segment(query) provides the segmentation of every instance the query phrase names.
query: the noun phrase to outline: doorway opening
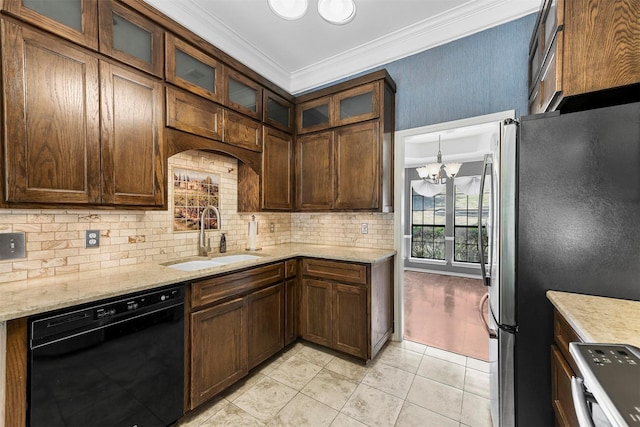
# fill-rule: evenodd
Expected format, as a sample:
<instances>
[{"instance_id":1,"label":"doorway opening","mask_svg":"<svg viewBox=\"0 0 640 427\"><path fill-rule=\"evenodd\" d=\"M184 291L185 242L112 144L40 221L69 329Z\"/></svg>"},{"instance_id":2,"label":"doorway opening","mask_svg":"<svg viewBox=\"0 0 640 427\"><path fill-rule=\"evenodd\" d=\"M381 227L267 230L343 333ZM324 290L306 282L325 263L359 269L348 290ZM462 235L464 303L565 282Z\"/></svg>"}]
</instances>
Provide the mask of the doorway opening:
<instances>
[{"instance_id":1,"label":"doorway opening","mask_svg":"<svg viewBox=\"0 0 640 427\"><path fill-rule=\"evenodd\" d=\"M396 329L394 339L399 340L405 339L482 360L488 360L489 339L481 316L487 317L487 307L480 307L481 298L486 292L481 277L477 246L478 224L477 219L478 199L479 179L484 155L490 152L490 145L500 138L500 122L515 116L514 110L492 114L396 132L395 224L394 231L397 255L396 266ZM439 150L445 165L452 162L463 163L457 175L435 184L419 176L416 168L436 162Z\"/></svg>"}]
</instances>

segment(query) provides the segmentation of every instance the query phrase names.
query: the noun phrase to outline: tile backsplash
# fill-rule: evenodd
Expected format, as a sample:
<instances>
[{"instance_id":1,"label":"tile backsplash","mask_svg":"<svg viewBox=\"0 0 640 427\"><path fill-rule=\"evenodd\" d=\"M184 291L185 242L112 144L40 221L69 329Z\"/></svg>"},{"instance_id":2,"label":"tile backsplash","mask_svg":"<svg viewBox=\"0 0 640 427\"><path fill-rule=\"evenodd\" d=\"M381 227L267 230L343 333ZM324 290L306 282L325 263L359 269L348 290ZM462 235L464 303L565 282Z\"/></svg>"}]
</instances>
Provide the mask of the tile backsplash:
<instances>
[{"instance_id":1,"label":"tile backsplash","mask_svg":"<svg viewBox=\"0 0 640 427\"><path fill-rule=\"evenodd\" d=\"M160 262L198 254L198 231L173 232L173 186L169 185L168 203L169 209L165 211L51 210L0 210L0 233L13 232L26 232L27 259L0 260L0 283L46 276L148 262ZM261 246L292 242L299 243L332 244L343 246L393 248L393 214L360 213L255 213L258 224L257 244ZM237 160L215 154L189 150L169 158L169 177L174 167L205 171L220 175L220 209L222 220L222 232L226 233L227 252L244 250L248 242L248 224L252 214L237 213ZM85 230L100 230L100 247L91 249L84 248ZM213 230L206 233L213 251L217 251L221 231ZM369 233L361 234L361 223L367 223Z\"/></svg>"}]
</instances>

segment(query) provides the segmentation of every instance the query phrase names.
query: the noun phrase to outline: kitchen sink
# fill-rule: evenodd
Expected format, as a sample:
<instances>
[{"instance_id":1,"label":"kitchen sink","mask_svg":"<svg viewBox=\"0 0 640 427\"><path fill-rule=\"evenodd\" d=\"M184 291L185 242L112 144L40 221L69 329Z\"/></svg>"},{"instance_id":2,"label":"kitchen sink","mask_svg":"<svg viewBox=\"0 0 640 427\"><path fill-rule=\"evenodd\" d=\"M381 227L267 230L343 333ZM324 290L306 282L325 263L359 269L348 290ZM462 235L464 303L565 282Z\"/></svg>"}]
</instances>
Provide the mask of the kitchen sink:
<instances>
[{"instance_id":1,"label":"kitchen sink","mask_svg":"<svg viewBox=\"0 0 640 427\"><path fill-rule=\"evenodd\" d=\"M229 255L210 258L191 259L183 261L173 261L162 264L171 268L186 271L192 271L236 263L246 261L254 260L260 258L258 255L238 254L236 255Z\"/></svg>"}]
</instances>

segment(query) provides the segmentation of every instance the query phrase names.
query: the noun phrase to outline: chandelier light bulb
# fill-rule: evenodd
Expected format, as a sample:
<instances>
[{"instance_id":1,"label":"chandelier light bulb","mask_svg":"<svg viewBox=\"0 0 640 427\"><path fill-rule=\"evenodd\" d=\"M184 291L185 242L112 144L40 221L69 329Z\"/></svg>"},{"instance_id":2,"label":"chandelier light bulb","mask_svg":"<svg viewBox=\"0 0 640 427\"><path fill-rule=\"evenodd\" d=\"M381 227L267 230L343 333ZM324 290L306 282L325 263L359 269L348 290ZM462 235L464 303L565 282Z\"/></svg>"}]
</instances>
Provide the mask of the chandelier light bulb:
<instances>
[{"instance_id":1,"label":"chandelier light bulb","mask_svg":"<svg viewBox=\"0 0 640 427\"><path fill-rule=\"evenodd\" d=\"M308 0L268 0L268 4L272 11L277 15L284 19L289 20L294 20L298 19L302 17L306 14L308 6Z\"/></svg>"}]
</instances>

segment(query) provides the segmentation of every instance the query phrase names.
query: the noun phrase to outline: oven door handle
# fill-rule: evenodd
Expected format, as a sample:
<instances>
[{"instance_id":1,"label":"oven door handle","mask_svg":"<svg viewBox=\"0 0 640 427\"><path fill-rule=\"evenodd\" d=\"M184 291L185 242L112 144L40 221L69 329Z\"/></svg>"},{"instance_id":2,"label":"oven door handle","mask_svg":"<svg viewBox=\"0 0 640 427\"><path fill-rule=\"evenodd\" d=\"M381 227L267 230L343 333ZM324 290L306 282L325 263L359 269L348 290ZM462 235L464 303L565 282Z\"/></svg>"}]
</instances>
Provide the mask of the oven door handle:
<instances>
[{"instance_id":1,"label":"oven door handle","mask_svg":"<svg viewBox=\"0 0 640 427\"><path fill-rule=\"evenodd\" d=\"M572 399L573 401L575 410L578 421L580 427L595 427L591 416L591 413L587 399L586 391L582 379L572 375L571 382Z\"/></svg>"}]
</instances>

